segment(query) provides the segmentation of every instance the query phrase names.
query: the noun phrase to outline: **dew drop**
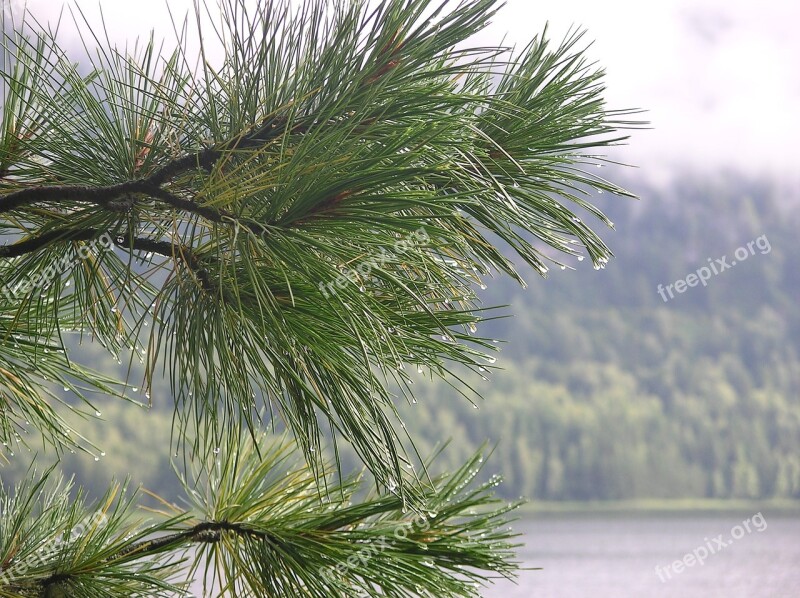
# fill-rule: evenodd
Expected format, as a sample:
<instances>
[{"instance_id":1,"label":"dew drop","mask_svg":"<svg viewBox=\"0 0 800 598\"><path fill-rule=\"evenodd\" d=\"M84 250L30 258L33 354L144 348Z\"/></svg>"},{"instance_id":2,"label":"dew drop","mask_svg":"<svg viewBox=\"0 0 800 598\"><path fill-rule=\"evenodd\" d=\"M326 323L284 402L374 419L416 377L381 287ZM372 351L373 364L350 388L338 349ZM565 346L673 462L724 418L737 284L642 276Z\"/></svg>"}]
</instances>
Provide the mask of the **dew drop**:
<instances>
[{"instance_id":1,"label":"dew drop","mask_svg":"<svg viewBox=\"0 0 800 598\"><path fill-rule=\"evenodd\" d=\"M582 255L577 257L578 261L583 261L584 259L584 255L583 257Z\"/></svg>"},{"instance_id":2,"label":"dew drop","mask_svg":"<svg viewBox=\"0 0 800 598\"><path fill-rule=\"evenodd\" d=\"M100 458L99 456L95 456L94 459L95 462L97 462L101 459Z\"/></svg>"},{"instance_id":3,"label":"dew drop","mask_svg":"<svg viewBox=\"0 0 800 598\"><path fill-rule=\"evenodd\" d=\"M422 365L418 365L417 369L417 373L420 374L424 373L423 372L423 367Z\"/></svg>"},{"instance_id":4,"label":"dew drop","mask_svg":"<svg viewBox=\"0 0 800 598\"><path fill-rule=\"evenodd\" d=\"M96 410L95 412L95 416L98 417L102 416L101 415L101 412Z\"/></svg>"},{"instance_id":5,"label":"dew drop","mask_svg":"<svg viewBox=\"0 0 800 598\"><path fill-rule=\"evenodd\" d=\"M566 266L565 265L561 265L560 268L561 270L565 270L566 268Z\"/></svg>"},{"instance_id":6,"label":"dew drop","mask_svg":"<svg viewBox=\"0 0 800 598\"><path fill-rule=\"evenodd\" d=\"M105 457L106 455L106 453L105 452L101 452L100 455L101 457Z\"/></svg>"},{"instance_id":7,"label":"dew drop","mask_svg":"<svg viewBox=\"0 0 800 598\"><path fill-rule=\"evenodd\" d=\"M482 290L486 290L487 288L487 287L484 283L480 283L480 289Z\"/></svg>"},{"instance_id":8,"label":"dew drop","mask_svg":"<svg viewBox=\"0 0 800 598\"><path fill-rule=\"evenodd\" d=\"M220 453L220 449L219 447L215 447L213 450L214 455L215 454L219 454Z\"/></svg>"}]
</instances>

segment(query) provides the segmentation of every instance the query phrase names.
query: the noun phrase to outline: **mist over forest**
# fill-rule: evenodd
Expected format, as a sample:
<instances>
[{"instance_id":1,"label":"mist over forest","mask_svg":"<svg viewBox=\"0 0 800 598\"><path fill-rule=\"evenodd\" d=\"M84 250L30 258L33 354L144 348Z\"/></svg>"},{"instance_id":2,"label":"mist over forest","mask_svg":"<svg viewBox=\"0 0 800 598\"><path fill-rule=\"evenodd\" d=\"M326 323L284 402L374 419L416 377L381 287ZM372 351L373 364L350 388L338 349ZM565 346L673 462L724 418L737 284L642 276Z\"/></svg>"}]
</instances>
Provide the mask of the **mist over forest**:
<instances>
[{"instance_id":1,"label":"mist over forest","mask_svg":"<svg viewBox=\"0 0 800 598\"><path fill-rule=\"evenodd\" d=\"M472 397L479 409L442 381L432 381L425 372L415 377L416 404L398 404L399 415L423 457L449 440L434 466L454 469L484 441L498 445L486 473L500 472L506 481L497 490L502 496L549 500L601 500L651 498L800 498L800 274L796 261L797 201L772 182L736 177L688 175L670 187L639 189L640 201L599 195L594 199L616 225L603 236L616 255L603 270L594 271L589 261L568 261L565 271L554 265L545 279L526 271L527 290L501 275L491 279L482 295L484 306L509 305L486 313L488 320L479 327L477 335L501 340L497 363L487 364L486 381L474 376L470 381L483 399ZM102 398L97 401L104 421L82 422L79 427L106 452L98 461L88 454L64 454L62 471L100 492L111 479L129 472L133 482L170 497L177 491L164 446L169 445L174 403L163 380L153 387L151 409ZM116 363L100 346L85 340L73 346L73 355L99 370L125 376L141 395L141 370L136 360ZM19 446L2 471L3 483L25 475L30 458L40 448L32 441L31 453ZM704 281L669 295L658 291L722 259L727 265ZM343 450L344 468L359 467L351 452ZM733 265L737 249L746 248L747 257ZM48 462L39 457L35 463L40 469Z\"/></svg>"}]
</instances>

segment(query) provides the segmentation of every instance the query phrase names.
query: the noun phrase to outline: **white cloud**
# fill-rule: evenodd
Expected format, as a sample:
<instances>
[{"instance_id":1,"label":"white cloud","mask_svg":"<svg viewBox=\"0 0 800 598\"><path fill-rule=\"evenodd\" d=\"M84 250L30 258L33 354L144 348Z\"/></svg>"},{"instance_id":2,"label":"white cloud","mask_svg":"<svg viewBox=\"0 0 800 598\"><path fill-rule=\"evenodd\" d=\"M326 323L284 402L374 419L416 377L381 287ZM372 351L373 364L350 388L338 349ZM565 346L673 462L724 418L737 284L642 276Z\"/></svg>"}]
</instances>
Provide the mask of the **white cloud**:
<instances>
[{"instance_id":1,"label":"white cloud","mask_svg":"<svg viewBox=\"0 0 800 598\"><path fill-rule=\"evenodd\" d=\"M757 3L744 0L678 0L655 2L620 0L603 3L586 0L563 0L558 3L542 3L529 0L508 0L489 32L483 33L482 40L495 43L507 32L509 42L524 44L550 20L552 39L559 39L574 24L588 29L587 40L595 40L588 54L607 70L607 97L611 107L644 107L654 129L635 133L631 145L616 154L619 159L642 166L642 172L660 175L688 166L698 169L738 169L754 175L765 173L796 177L797 168L791 147L800 134L800 69L796 68L800 50L800 38L795 31L800 15L800 6L780 0L763 0ZM110 36L120 42L155 28L162 37L171 35L171 27L165 0L139 0L131 2L101 1ZM52 0L27 0L35 14L55 13ZM98 2L84 2L89 19L99 23ZM170 1L174 13L181 15L192 5L190 0Z\"/></svg>"}]
</instances>

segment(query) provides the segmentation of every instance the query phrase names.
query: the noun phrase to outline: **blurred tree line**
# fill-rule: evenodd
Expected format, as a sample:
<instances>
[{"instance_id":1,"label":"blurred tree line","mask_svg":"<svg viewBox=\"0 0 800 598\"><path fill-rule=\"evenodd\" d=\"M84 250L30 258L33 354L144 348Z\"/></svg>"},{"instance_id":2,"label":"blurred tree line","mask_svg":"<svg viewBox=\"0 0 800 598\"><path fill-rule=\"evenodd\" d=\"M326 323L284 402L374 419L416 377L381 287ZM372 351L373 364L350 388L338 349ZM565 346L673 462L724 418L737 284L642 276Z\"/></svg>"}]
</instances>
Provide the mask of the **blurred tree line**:
<instances>
[{"instance_id":1,"label":"blurred tree line","mask_svg":"<svg viewBox=\"0 0 800 598\"><path fill-rule=\"evenodd\" d=\"M502 359L486 366L488 381L474 379L479 411L444 383L432 383L423 373L417 377L417 404L397 406L402 418L414 432L421 455L451 439L437 464L444 470L457 468L484 439L498 444L488 474L501 469L506 481L499 491L508 495L550 500L661 498L800 498L800 273L795 262L798 214L771 184L732 177L711 181L689 177L668 189L643 191L639 204L615 198L603 206L621 233L605 235L616 256L604 270L589 274L587 262L570 264L581 273L554 269L545 281L528 272L529 289L523 291L510 280L499 277L483 294L486 305L511 304L512 308L487 312L487 318L514 312L514 317L493 319L481 325L480 334L502 340ZM83 455L63 455L63 470L86 484L104 488L114 472L131 472L132 479L159 493L174 494L174 477L161 447L169 443L173 405L165 387L154 392L151 409L110 401L101 408L111 424L92 426L87 434L107 450L100 462ZM771 251L754 255L665 303L656 288L686 277L711 259L727 256L765 234ZM0 471L4 479L25 475L29 454L15 455ZM117 365L119 375L132 366L132 381L137 377L136 361ZM100 348L84 341L81 349L107 359ZM357 463L345 454L345 463Z\"/></svg>"}]
</instances>

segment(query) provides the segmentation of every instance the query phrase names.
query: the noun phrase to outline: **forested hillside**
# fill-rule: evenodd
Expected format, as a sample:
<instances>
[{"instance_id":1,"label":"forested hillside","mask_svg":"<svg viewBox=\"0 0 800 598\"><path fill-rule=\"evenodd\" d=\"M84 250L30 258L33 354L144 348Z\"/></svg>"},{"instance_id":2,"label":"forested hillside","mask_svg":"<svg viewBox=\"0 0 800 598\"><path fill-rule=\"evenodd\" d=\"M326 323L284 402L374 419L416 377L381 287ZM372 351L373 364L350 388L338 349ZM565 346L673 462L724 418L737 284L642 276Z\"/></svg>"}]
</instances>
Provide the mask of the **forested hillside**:
<instances>
[{"instance_id":1,"label":"forested hillside","mask_svg":"<svg viewBox=\"0 0 800 598\"><path fill-rule=\"evenodd\" d=\"M588 261L568 263L575 271L554 266L545 280L529 272L527 291L500 277L490 281L483 295L486 305L511 304L491 314L512 316L483 323L479 335L503 340L497 363L487 365L489 381L475 380L475 387L484 397L478 410L443 383L432 384L423 374L416 376L417 404L399 406L403 420L423 455L448 438L452 440L439 460L443 467L456 467L483 439L498 443L492 469L504 475L503 495L556 500L613 499L653 497L800 497L800 277L796 239L800 220L790 201L768 185L731 179L709 183L697 178L663 191L645 192L641 202L612 198L599 202L617 226L604 237L617 256L604 270L594 271ZM101 408L107 424L91 426L106 456L65 455L64 468L85 480L105 483L113 472L130 471L134 480L169 495L172 476L163 446L168 443L173 404L163 387L153 392L153 409L107 403ZM714 264L727 255L727 268L664 301L658 290ZM4 480L24 474L29 452L8 447L17 454L0 471ZM98 347L84 344L80 350L97 355L99 369L114 365L123 376L128 364L109 361ZM750 243L749 254L734 265L736 250ZM114 450L121 443L138 446L138 450Z\"/></svg>"}]
</instances>

